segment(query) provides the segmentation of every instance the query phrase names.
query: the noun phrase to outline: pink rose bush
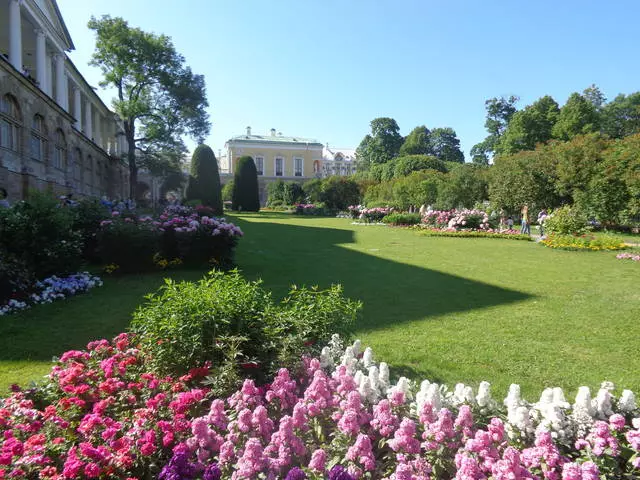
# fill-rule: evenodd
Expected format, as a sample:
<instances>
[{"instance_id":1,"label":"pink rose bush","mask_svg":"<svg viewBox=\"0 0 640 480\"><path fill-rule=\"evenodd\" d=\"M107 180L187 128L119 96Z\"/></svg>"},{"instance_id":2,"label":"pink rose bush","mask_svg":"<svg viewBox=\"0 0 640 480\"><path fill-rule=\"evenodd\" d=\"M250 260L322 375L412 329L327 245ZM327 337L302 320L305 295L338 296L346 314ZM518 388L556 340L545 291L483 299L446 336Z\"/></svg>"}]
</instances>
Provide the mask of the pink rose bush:
<instances>
[{"instance_id":1,"label":"pink rose bush","mask_svg":"<svg viewBox=\"0 0 640 480\"><path fill-rule=\"evenodd\" d=\"M359 219L367 223L377 223L381 222L383 218L395 210L391 207L381 207L367 208L361 204L356 206L349 206L348 211L351 217L355 219Z\"/></svg>"},{"instance_id":2,"label":"pink rose bush","mask_svg":"<svg viewBox=\"0 0 640 480\"><path fill-rule=\"evenodd\" d=\"M491 237L530 240L529 235L522 235L517 230L502 228L498 225L498 218L491 218L485 211L474 209L468 209L458 210L454 209L445 211L435 210L429 210L423 213L422 220L423 233L432 236L479 237Z\"/></svg>"},{"instance_id":3,"label":"pink rose bush","mask_svg":"<svg viewBox=\"0 0 640 480\"><path fill-rule=\"evenodd\" d=\"M191 432L191 419L200 411L207 393L205 388L195 388L196 382L207 372L208 368L197 369L180 378L158 377L148 372L144 365L144 354L131 343L132 337L123 333L111 341L101 340L90 343L84 351L67 351L54 366L45 385L36 389L16 392L2 400L0 407L0 478L82 479L87 478L142 478L167 459L173 448Z\"/></svg>"}]
</instances>

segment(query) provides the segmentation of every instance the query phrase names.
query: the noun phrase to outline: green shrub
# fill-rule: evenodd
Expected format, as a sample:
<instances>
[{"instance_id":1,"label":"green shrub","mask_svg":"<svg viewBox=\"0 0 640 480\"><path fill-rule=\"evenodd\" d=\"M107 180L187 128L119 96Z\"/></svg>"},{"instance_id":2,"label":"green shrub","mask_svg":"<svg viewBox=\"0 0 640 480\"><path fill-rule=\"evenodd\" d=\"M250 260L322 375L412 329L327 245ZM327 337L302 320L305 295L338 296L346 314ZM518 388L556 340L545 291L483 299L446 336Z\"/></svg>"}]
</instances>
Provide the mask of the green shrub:
<instances>
[{"instance_id":1,"label":"green shrub","mask_svg":"<svg viewBox=\"0 0 640 480\"><path fill-rule=\"evenodd\" d=\"M234 178L234 185L232 197L232 209L239 211L259 211L260 207L258 184L257 171L252 157L248 156L243 156L238 159L236 171Z\"/></svg>"},{"instance_id":2,"label":"green shrub","mask_svg":"<svg viewBox=\"0 0 640 480\"><path fill-rule=\"evenodd\" d=\"M353 179L337 176L332 176L323 180L320 195L320 199L329 209L338 210L346 210L348 206L358 204L360 200L360 191L357 183Z\"/></svg>"},{"instance_id":3,"label":"green shrub","mask_svg":"<svg viewBox=\"0 0 640 480\"><path fill-rule=\"evenodd\" d=\"M329 340L332 333L349 334L360 305L343 297L341 288L335 286L326 291L293 287L288 297L279 304L274 303L270 294L262 288L261 281L246 281L236 270L226 274L214 270L198 282L175 283L169 279L157 294L148 296L148 302L138 309L131 324L132 331L139 334L144 349L150 353L149 357L153 370L162 373L182 373L209 360L216 368L229 361L224 349L233 348L236 370L249 363L256 367L247 372L257 378L273 373L290 362L299 361L304 348L325 343Z\"/></svg>"},{"instance_id":4,"label":"green shrub","mask_svg":"<svg viewBox=\"0 0 640 480\"><path fill-rule=\"evenodd\" d=\"M587 231L587 221L583 214L576 209L569 206L563 206L553 211L546 219L544 223L545 230L550 234L560 234L564 235L571 234L580 234Z\"/></svg>"},{"instance_id":5,"label":"green shrub","mask_svg":"<svg viewBox=\"0 0 640 480\"><path fill-rule=\"evenodd\" d=\"M28 291L36 280L23 261L13 255L8 253L0 248L0 305L2 305L12 298L19 298Z\"/></svg>"},{"instance_id":6,"label":"green shrub","mask_svg":"<svg viewBox=\"0 0 640 480\"><path fill-rule=\"evenodd\" d=\"M74 220L72 209L67 207L61 209L56 199L39 192L31 192L28 200L19 202L12 209L0 209L0 248L18 259L39 279L55 274L76 273L82 261L82 239L80 233L72 229Z\"/></svg>"},{"instance_id":7,"label":"green shrub","mask_svg":"<svg viewBox=\"0 0 640 480\"><path fill-rule=\"evenodd\" d=\"M160 250L162 234L150 221L141 222L136 219L115 215L112 220L106 220L97 236L98 242L98 254L101 262L106 265L117 265L122 273L147 271L154 268L154 255Z\"/></svg>"},{"instance_id":8,"label":"green shrub","mask_svg":"<svg viewBox=\"0 0 640 480\"><path fill-rule=\"evenodd\" d=\"M234 185L234 181L230 179L222 188L222 196L223 202L231 202L232 200L233 191Z\"/></svg>"},{"instance_id":9,"label":"green shrub","mask_svg":"<svg viewBox=\"0 0 640 480\"><path fill-rule=\"evenodd\" d=\"M97 248L97 235L100 229L101 222L111 218L111 214L108 208L97 199L93 198L80 200L71 210L73 217L73 222L72 229L81 233L83 244L83 256L87 261L94 262L98 261Z\"/></svg>"},{"instance_id":10,"label":"green shrub","mask_svg":"<svg viewBox=\"0 0 640 480\"><path fill-rule=\"evenodd\" d=\"M581 235L553 234L540 242L542 244L547 247L556 249L571 250L594 251L608 250L612 251L625 249L626 245L617 237L609 235L601 235L597 236L585 234Z\"/></svg>"},{"instance_id":11,"label":"green shrub","mask_svg":"<svg viewBox=\"0 0 640 480\"><path fill-rule=\"evenodd\" d=\"M213 208L217 215L221 215L223 210L220 180L217 161L213 150L208 146L204 144L199 144L194 151L191 162L191 170L189 179L186 190L186 196L187 200L199 199L203 205Z\"/></svg>"},{"instance_id":12,"label":"green shrub","mask_svg":"<svg viewBox=\"0 0 640 480\"><path fill-rule=\"evenodd\" d=\"M392 213L382 218L382 223L393 225L415 225L421 223L421 215L418 213Z\"/></svg>"}]
</instances>

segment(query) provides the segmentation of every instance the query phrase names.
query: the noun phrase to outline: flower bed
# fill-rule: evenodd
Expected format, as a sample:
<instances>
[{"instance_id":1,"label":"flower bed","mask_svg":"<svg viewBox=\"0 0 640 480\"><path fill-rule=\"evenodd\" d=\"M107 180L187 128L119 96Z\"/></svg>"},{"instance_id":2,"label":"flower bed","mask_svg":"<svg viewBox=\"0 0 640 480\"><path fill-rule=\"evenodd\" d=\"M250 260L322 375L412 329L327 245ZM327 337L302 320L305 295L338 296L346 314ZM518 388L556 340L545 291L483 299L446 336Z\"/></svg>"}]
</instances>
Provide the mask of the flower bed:
<instances>
[{"instance_id":1,"label":"flower bed","mask_svg":"<svg viewBox=\"0 0 640 480\"><path fill-rule=\"evenodd\" d=\"M494 230L490 229L486 230L458 230L445 228L445 229L430 228L420 227L420 234L426 236L448 237L469 238L498 238L516 240L532 241L531 235L522 234L518 231L514 230Z\"/></svg>"},{"instance_id":2,"label":"flower bed","mask_svg":"<svg viewBox=\"0 0 640 480\"><path fill-rule=\"evenodd\" d=\"M458 210L455 209L447 211L428 211L423 214L422 224L432 228L453 230L454 231L468 230L477 231L488 231L492 232L498 228L497 219L490 219L489 215L483 211L474 209L472 210L468 209Z\"/></svg>"},{"instance_id":3,"label":"flower bed","mask_svg":"<svg viewBox=\"0 0 640 480\"><path fill-rule=\"evenodd\" d=\"M628 247L616 237L603 235L599 236L589 235L585 234L581 235L568 235L552 234L539 242L543 245L550 248L566 250L577 250L584 251L621 250Z\"/></svg>"},{"instance_id":4,"label":"flower bed","mask_svg":"<svg viewBox=\"0 0 640 480\"><path fill-rule=\"evenodd\" d=\"M521 398L519 386L513 384L503 402L492 397L489 383L482 381L477 390L460 383L453 389L424 380L420 385L403 377L392 384L388 364L374 362L372 349L363 349L359 341L345 349L336 335L317 359L305 358L300 372L280 369L270 384L260 387L250 380L228 397L208 400L208 392L196 384L208 370L206 365L178 378L156 376L145 370L145 353L130 343L134 338L123 334L110 341L91 342L86 351L67 351L53 369L46 387L15 392L1 403L0 416L0 476L15 478L71 479L88 478L148 478L193 480L242 479L406 479L566 479L633 478L640 474L640 418L634 394L626 389L616 398L613 385L605 381L594 399L587 387L581 387L573 404L568 403L561 388L546 388L536 403Z\"/></svg>"},{"instance_id":5,"label":"flower bed","mask_svg":"<svg viewBox=\"0 0 640 480\"><path fill-rule=\"evenodd\" d=\"M636 262L640 262L640 253L621 253L617 255L616 256L617 259L626 259L631 260Z\"/></svg>"},{"instance_id":6,"label":"flower bed","mask_svg":"<svg viewBox=\"0 0 640 480\"><path fill-rule=\"evenodd\" d=\"M352 206L354 205L348 207L348 211L351 217L355 219L359 219L367 223L377 223L381 222L384 217L392 213L395 210L391 207L381 207L367 208L362 205Z\"/></svg>"},{"instance_id":7,"label":"flower bed","mask_svg":"<svg viewBox=\"0 0 640 480\"><path fill-rule=\"evenodd\" d=\"M135 272L149 270L159 265L163 268L168 264L177 264L206 265L210 263L226 268L232 265L235 248L239 239L243 234L240 228L222 218L208 217L206 207L195 210L189 207L173 206L166 209L157 220L147 216L124 215L114 212L111 219L102 221L98 235L98 250L102 263L123 272ZM153 261L159 257L166 262Z\"/></svg>"},{"instance_id":8,"label":"flower bed","mask_svg":"<svg viewBox=\"0 0 640 480\"><path fill-rule=\"evenodd\" d=\"M54 275L41 281L37 281L31 288L26 289L16 298L11 299L4 305L0 305L0 316L7 315L17 311L26 309L33 305L38 304L50 303L56 300L64 299L74 295L86 292L91 289L102 285L102 281L99 277L91 275L86 272L60 277Z\"/></svg>"}]
</instances>

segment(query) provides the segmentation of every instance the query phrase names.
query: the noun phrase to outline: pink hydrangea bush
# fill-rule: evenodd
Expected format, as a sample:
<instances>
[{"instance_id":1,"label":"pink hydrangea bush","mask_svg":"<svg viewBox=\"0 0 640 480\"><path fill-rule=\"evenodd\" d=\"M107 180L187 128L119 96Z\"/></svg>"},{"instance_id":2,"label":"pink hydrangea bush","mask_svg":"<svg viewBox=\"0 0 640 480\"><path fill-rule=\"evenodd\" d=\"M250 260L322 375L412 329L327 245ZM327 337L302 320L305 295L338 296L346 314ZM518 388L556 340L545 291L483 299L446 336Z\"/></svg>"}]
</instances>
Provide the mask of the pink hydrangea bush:
<instances>
[{"instance_id":1,"label":"pink hydrangea bush","mask_svg":"<svg viewBox=\"0 0 640 480\"><path fill-rule=\"evenodd\" d=\"M640 253L621 253L615 256L618 259L635 261L636 262L640 262Z\"/></svg>"},{"instance_id":2,"label":"pink hydrangea bush","mask_svg":"<svg viewBox=\"0 0 640 480\"><path fill-rule=\"evenodd\" d=\"M146 371L143 353L131 343L133 337L122 333L111 342L104 340L91 342L84 351L67 351L54 366L45 385L33 390L17 391L1 401L0 411L0 478L82 479L87 478L145 478L170 457L173 448L191 432L191 419L200 412L207 393L206 389L194 388L209 368L195 369L181 378L159 377Z\"/></svg>"},{"instance_id":3,"label":"pink hydrangea bush","mask_svg":"<svg viewBox=\"0 0 640 480\"><path fill-rule=\"evenodd\" d=\"M160 479L181 478L201 479L215 478L208 472L215 471L217 478L246 479L269 478L298 479L307 478L416 480L450 478L461 479L538 479L561 480L608 478L639 474L640 420L633 396L627 390L619 400L614 398L607 383L593 401L584 386L571 408L558 388L545 390L539 402L531 404L520 398L518 386L513 385L502 407L491 397L489 384L483 381L476 394L470 387L460 384L452 391L425 380L418 390L405 378L390 386L386 363L374 364L370 348L363 351L357 342L338 359L331 347L326 348L319 359L305 359L305 373L296 376L283 368L266 390L260 390L250 379L230 398L214 400L207 414L192 421L192 436L175 448L174 461L163 468ZM176 477L180 461L188 466L189 476Z\"/></svg>"}]
</instances>

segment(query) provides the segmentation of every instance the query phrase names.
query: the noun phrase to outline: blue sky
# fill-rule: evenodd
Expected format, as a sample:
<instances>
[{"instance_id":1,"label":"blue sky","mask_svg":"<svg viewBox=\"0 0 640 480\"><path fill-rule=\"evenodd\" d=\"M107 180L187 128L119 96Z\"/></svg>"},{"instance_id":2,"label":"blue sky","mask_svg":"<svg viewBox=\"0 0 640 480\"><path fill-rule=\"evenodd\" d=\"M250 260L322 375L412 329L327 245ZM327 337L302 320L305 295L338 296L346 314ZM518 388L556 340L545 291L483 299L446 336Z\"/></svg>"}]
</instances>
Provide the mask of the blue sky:
<instances>
[{"instance_id":1,"label":"blue sky","mask_svg":"<svg viewBox=\"0 0 640 480\"><path fill-rule=\"evenodd\" d=\"M455 128L467 157L471 147L484 138L484 101L490 97L515 94L521 97L520 108L549 93L562 105L570 94L596 83L608 97L640 90L640 65L637 61L639 45L637 20L640 16L640 3L636 0L603 2L592 0L449 0L445 1L309 0L224 0L57 0L77 49L69 55L90 83L97 86L101 72L87 65L94 47L94 36L85 26L91 15L122 16L133 26L171 36L176 47L196 73L205 74L212 130L207 142L217 152L231 136L242 133L249 124L255 133L266 133L272 127L286 135L310 137L335 146L355 148L367 132L371 119L385 115L396 119L404 136L418 125ZM109 106L111 92L99 92Z\"/></svg>"}]
</instances>

